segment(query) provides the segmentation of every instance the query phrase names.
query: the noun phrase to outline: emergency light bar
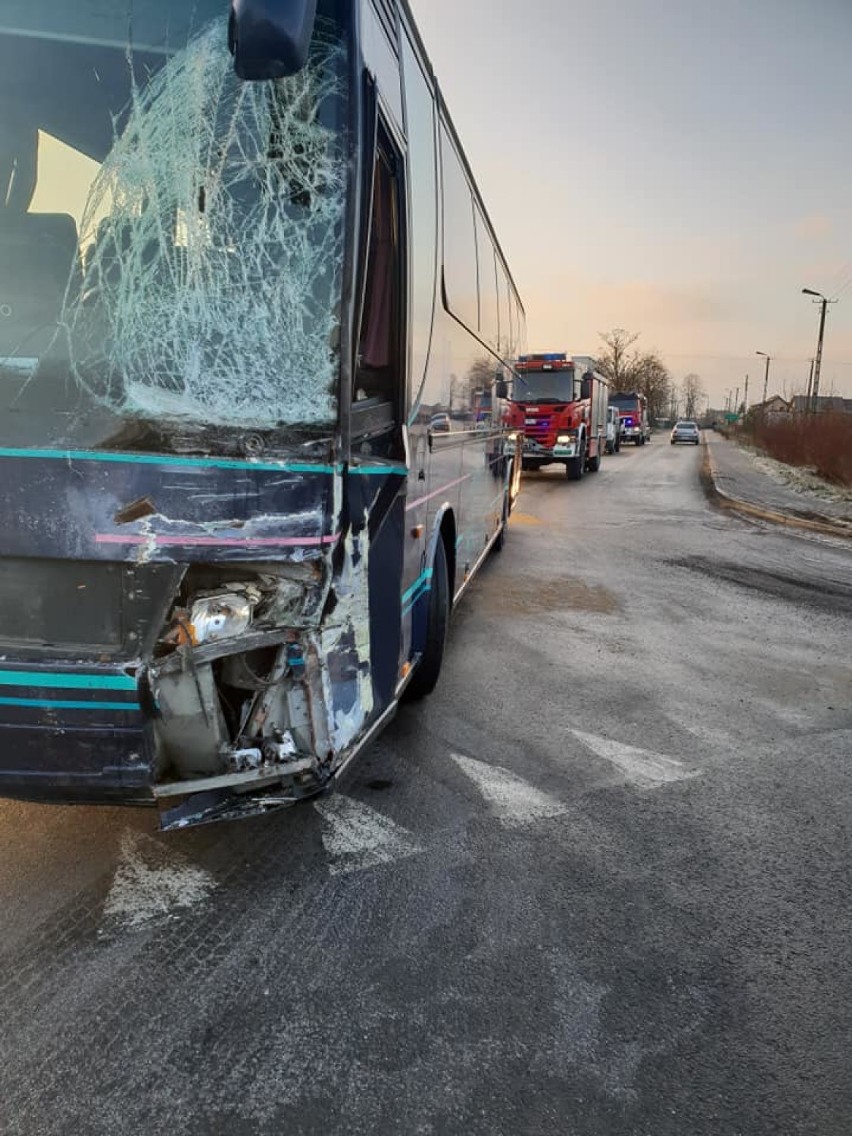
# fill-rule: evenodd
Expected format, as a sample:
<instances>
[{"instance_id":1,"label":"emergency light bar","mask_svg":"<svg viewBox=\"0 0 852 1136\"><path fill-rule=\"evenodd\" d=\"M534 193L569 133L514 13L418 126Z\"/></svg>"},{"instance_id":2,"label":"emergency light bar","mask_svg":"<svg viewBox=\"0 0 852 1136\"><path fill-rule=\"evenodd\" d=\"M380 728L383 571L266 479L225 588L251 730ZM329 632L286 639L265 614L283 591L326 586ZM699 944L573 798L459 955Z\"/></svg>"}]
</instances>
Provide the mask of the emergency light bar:
<instances>
[{"instance_id":1,"label":"emergency light bar","mask_svg":"<svg viewBox=\"0 0 852 1136\"><path fill-rule=\"evenodd\" d=\"M519 356L515 368L520 372L527 370L540 370L544 371L573 369L574 365L565 353L555 352L536 353Z\"/></svg>"}]
</instances>

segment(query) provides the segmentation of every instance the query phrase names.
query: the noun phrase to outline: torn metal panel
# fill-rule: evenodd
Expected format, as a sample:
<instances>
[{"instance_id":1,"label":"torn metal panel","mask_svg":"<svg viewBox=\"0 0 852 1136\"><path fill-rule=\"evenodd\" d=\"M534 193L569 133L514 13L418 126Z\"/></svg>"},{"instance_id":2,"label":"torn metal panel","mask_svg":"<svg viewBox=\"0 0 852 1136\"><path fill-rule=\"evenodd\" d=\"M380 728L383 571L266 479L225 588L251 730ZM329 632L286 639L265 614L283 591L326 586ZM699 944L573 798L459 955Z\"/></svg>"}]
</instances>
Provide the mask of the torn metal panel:
<instances>
[{"instance_id":1,"label":"torn metal panel","mask_svg":"<svg viewBox=\"0 0 852 1136\"><path fill-rule=\"evenodd\" d=\"M163 831L174 831L221 821L244 819L294 805L300 801L314 797L323 792L325 786L312 783L306 786L294 785L284 788L261 784L249 786L245 792L236 792L228 787L192 793L176 805L169 807L166 800L160 802L160 826Z\"/></svg>"},{"instance_id":2,"label":"torn metal panel","mask_svg":"<svg viewBox=\"0 0 852 1136\"><path fill-rule=\"evenodd\" d=\"M366 727L389 704L398 674L401 614L398 590L391 571L390 585L384 568L396 566L401 571L402 537L387 527L388 519L402 513L404 469L391 463L378 463L367 477L362 469L352 469L344 483L347 532L337 549L332 594L336 606L322 628L320 651L326 661L323 676L331 739L338 764ZM375 682L376 639L381 640L381 654L388 664L387 681ZM380 547L386 535L390 538L391 547ZM379 546L381 555L373 562L373 551Z\"/></svg>"},{"instance_id":3,"label":"torn metal panel","mask_svg":"<svg viewBox=\"0 0 852 1136\"><path fill-rule=\"evenodd\" d=\"M186 672L156 676L155 694L158 712L157 735L165 758L183 777L221 772L223 764L222 754L228 743L227 729L219 700L214 674L210 664L195 666L190 665Z\"/></svg>"},{"instance_id":4,"label":"torn metal panel","mask_svg":"<svg viewBox=\"0 0 852 1136\"><path fill-rule=\"evenodd\" d=\"M365 529L358 533L349 533L341 545L341 561L333 585L336 604L333 615L321 632L321 654L326 661L323 677L331 737L336 751L344 750L354 739L373 709L373 697L369 669L370 647L369 596L368 588L369 538Z\"/></svg>"},{"instance_id":5,"label":"torn metal panel","mask_svg":"<svg viewBox=\"0 0 852 1136\"><path fill-rule=\"evenodd\" d=\"M333 467L304 462L291 472L287 462L232 462L150 455L40 452L30 451L5 454L0 450L4 514L15 520L4 531L4 552L10 556L54 558L67 556L95 560L123 560L134 563L302 561L320 558L334 545L340 521L332 512L337 474ZM147 499L156 504L156 512L129 519L115 519L129 506Z\"/></svg>"}]
</instances>

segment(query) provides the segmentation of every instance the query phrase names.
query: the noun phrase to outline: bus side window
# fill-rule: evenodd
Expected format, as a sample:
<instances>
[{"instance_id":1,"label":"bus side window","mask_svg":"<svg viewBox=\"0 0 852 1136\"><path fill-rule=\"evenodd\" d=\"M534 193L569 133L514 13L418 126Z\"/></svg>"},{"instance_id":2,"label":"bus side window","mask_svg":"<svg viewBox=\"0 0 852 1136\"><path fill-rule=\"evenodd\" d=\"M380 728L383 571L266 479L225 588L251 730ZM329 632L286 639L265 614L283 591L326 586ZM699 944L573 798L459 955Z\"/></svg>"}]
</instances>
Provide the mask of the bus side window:
<instances>
[{"instance_id":1,"label":"bus side window","mask_svg":"<svg viewBox=\"0 0 852 1136\"><path fill-rule=\"evenodd\" d=\"M387 426L398 420L401 397L402 373L401 358L403 302L400 208L400 186L397 171L399 167L388 147L380 144L374 169L372 219L353 399L353 408L357 417L360 403L385 404ZM357 420L353 425L355 433L359 432Z\"/></svg>"}]
</instances>

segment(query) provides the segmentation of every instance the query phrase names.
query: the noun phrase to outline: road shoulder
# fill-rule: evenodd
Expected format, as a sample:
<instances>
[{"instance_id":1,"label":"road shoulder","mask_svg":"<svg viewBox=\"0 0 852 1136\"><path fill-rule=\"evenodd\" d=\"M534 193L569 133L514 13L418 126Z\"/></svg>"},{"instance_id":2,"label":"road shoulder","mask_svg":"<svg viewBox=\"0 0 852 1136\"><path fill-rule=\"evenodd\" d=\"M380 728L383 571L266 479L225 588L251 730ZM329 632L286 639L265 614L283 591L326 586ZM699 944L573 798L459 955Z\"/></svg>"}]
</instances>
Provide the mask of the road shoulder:
<instances>
[{"instance_id":1,"label":"road shoulder","mask_svg":"<svg viewBox=\"0 0 852 1136\"><path fill-rule=\"evenodd\" d=\"M716 506L748 517L802 530L852 539L852 509L848 517L819 512L818 501L779 485L749 462L748 455L734 443L715 435L711 438L705 430L702 434L703 455L701 469L701 479L707 496Z\"/></svg>"}]
</instances>

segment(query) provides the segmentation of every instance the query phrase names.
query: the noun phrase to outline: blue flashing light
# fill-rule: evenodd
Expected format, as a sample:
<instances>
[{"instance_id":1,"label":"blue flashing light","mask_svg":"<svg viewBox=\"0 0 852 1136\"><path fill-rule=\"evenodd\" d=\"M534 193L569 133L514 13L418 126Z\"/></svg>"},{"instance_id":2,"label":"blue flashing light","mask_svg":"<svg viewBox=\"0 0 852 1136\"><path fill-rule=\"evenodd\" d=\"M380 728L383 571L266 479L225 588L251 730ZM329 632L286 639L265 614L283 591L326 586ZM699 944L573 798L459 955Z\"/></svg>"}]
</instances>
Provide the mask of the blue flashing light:
<instances>
[{"instance_id":1,"label":"blue flashing light","mask_svg":"<svg viewBox=\"0 0 852 1136\"><path fill-rule=\"evenodd\" d=\"M547 362L566 361L567 357L564 352L550 352L546 353L536 353L524 355L519 355L518 362Z\"/></svg>"}]
</instances>

